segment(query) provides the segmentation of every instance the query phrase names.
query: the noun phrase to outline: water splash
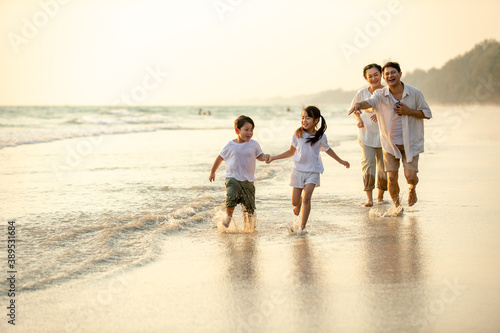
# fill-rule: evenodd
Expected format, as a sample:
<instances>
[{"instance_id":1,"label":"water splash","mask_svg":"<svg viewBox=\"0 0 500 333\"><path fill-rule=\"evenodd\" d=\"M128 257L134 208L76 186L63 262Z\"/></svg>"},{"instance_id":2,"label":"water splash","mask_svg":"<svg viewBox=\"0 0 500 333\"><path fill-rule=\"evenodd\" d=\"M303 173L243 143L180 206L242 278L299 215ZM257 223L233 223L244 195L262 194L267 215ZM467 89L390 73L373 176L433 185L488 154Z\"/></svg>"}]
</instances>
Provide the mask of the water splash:
<instances>
[{"instance_id":1,"label":"water splash","mask_svg":"<svg viewBox=\"0 0 500 333\"><path fill-rule=\"evenodd\" d=\"M293 216L289 223L287 225L289 235L295 235L299 236L307 234L307 232L305 229L301 229L302 220L301 219L301 215L296 216L298 215L293 214Z\"/></svg>"},{"instance_id":2,"label":"water splash","mask_svg":"<svg viewBox=\"0 0 500 333\"><path fill-rule=\"evenodd\" d=\"M402 216L404 211L403 206L399 206L395 207L393 206L387 210L382 208L375 208L375 207L370 209L369 214L370 217L398 217Z\"/></svg>"},{"instance_id":3,"label":"water splash","mask_svg":"<svg viewBox=\"0 0 500 333\"><path fill-rule=\"evenodd\" d=\"M222 224L226 218L226 213L222 210L218 211L214 218L218 231L222 233L253 233L255 230L257 219L255 214L249 214L242 211L240 215L236 208L229 224L227 228Z\"/></svg>"}]
</instances>

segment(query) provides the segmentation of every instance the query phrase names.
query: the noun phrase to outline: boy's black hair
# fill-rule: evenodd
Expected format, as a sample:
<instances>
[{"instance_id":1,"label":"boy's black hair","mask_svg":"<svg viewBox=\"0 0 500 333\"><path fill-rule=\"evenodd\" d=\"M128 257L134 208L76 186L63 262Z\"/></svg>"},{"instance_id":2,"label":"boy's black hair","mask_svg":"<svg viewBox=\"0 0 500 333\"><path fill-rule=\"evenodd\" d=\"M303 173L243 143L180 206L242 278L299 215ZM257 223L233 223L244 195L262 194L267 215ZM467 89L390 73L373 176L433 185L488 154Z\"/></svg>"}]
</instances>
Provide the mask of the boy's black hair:
<instances>
[{"instance_id":1,"label":"boy's black hair","mask_svg":"<svg viewBox=\"0 0 500 333\"><path fill-rule=\"evenodd\" d=\"M247 122L251 124L254 129L255 127L255 125L253 121L250 117L244 115L240 115L235 121L234 124L235 128L240 129L241 129L246 122L247 124Z\"/></svg>"}]
</instances>

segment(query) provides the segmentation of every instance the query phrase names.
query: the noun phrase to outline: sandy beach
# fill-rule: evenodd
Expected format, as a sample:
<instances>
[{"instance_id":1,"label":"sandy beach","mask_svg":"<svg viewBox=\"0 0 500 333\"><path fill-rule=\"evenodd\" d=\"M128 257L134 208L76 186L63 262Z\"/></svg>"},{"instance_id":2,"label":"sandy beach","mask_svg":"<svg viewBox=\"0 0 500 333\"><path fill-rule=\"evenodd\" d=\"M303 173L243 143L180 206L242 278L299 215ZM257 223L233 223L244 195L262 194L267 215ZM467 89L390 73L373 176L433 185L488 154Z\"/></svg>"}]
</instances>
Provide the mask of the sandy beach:
<instances>
[{"instance_id":1,"label":"sandy beach","mask_svg":"<svg viewBox=\"0 0 500 333\"><path fill-rule=\"evenodd\" d=\"M330 116L328 138L337 154L352 163L349 171L330 158L324 157L325 171L313 196L311 216L306 236L288 235L287 226L293 219L288 182L290 159L257 166L257 229L252 234L220 233L215 225L222 211L224 194L223 173L219 171L215 184L208 183L209 168L222 145L233 136L230 122L222 129L161 131L110 135L82 162L56 180L52 161L64 159L64 147L79 138L1 149L0 157L6 164L0 178L5 190L1 197L9 206L2 213L2 234L7 235L7 220L16 218L18 241L18 273L19 289L16 295L16 326L8 324L6 284L2 284L0 302L3 312L0 329L4 332L499 332L500 322L495 314L500 305L500 227L498 223L498 202L492 190L499 186L500 136L496 128L500 115L498 107L476 108L433 106L434 119L426 122L426 151L420 159L418 202L413 208L406 205L407 186L400 178L405 212L401 217L380 217L392 205L388 203L364 209L356 129L352 119ZM40 232L41 243L24 242L24 235L36 227L35 217L62 225L70 223L60 216L50 217L66 207L67 218L89 224L86 231L79 230L81 237L96 232L95 238L127 228L118 238L107 238L97 245L100 250L107 246L115 252L103 253L91 247L90 255L67 252L68 256L92 258L102 255L100 261L90 262L84 270L64 271L63 277L45 282L36 279L23 291L23 271L33 268L23 261L23 251L44 251L45 246L58 246L49 229ZM265 152L278 153L288 148L293 129L298 126L298 117L290 116L279 130L262 116L256 116L256 137ZM48 262L50 269L45 278L60 272L57 263ZM78 235L66 245L82 246ZM112 169L109 165L117 163L128 167ZM181 146L187 142L196 143L195 148ZM98 215L100 224L91 224Z\"/></svg>"}]
</instances>

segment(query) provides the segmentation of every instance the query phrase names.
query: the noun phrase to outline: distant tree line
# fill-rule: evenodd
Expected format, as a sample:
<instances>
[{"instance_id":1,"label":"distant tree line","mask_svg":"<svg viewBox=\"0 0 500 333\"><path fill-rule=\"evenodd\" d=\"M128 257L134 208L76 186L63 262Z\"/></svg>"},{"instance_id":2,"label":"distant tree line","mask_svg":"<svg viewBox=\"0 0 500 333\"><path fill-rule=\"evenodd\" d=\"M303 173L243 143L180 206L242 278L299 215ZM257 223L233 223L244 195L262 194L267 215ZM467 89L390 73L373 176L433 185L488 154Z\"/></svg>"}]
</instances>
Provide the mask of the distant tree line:
<instances>
[{"instance_id":1,"label":"distant tree line","mask_svg":"<svg viewBox=\"0 0 500 333\"><path fill-rule=\"evenodd\" d=\"M468 103L500 103L500 43L494 40L485 40L474 47L471 51L450 60L440 69L433 68L427 71L418 69L409 73L403 73L402 81L421 90L428 101L446 104L451 103L455 104Z\"/></svg>"},{"instance_id":2,"label":"distant tree line","mask_svg":"<svg viewBox=\"0 0 500 333\"><path fill-rule=\"evenodd\" d=\"M432 68L426 71L419 69L409 72L405 72L404 68L406 64L401 64L403 72L402 81L407 84L414 86L421 90L429 103L455 104L472 103L485 103L489 104L500 103L500 43L495 40L484 40L466 53L450 60L440 69ZM296 104L300 105L311 104L343 104L350 103L356 92L339 89L332 89L313 94L308 94L285 97L272 97L255 100L243 101L253 104L279 104L283 105Z\"/></svg>"}]
</instances>

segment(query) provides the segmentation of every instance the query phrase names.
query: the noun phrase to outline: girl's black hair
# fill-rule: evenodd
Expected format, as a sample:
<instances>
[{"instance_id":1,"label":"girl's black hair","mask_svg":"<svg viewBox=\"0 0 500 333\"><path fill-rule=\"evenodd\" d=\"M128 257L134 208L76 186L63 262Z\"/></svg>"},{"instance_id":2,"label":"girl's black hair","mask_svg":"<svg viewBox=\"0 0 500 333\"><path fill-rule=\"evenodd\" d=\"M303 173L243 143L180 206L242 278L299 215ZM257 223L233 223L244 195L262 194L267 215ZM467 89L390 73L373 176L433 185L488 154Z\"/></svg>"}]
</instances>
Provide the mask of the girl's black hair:
<instances>
[{"instance_id":1,"label":"girl's black hair","mask_svg":"<svg viewBox=\"0 0 500 333\"><path fill-rule=\"evenodd\" d=\"M310 137L306 139L306 142L311 144L311 146L313 145L321 139L323 135L327 128L327 126L326 122L319 109L315 106L308 106L302 110L308 114L308 116L313 118L314 120L319 119L321 120L321 125L319 129L317 131L314 137ZM296 130L296 135L301 138L304 131L303 127L301 127Z\"/></svg>"}]
</instances>

